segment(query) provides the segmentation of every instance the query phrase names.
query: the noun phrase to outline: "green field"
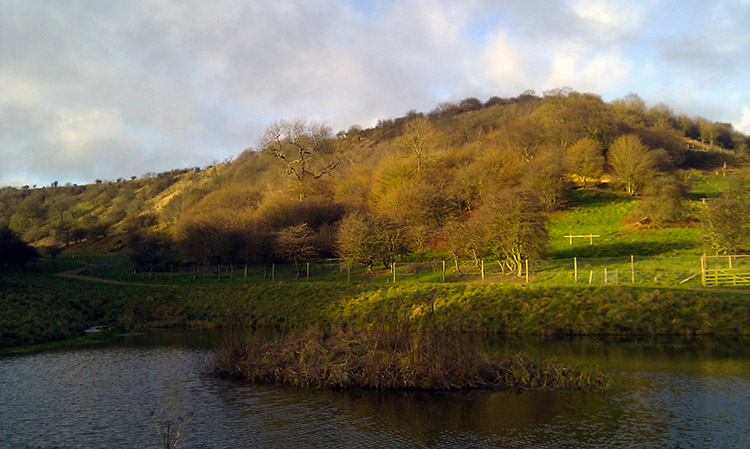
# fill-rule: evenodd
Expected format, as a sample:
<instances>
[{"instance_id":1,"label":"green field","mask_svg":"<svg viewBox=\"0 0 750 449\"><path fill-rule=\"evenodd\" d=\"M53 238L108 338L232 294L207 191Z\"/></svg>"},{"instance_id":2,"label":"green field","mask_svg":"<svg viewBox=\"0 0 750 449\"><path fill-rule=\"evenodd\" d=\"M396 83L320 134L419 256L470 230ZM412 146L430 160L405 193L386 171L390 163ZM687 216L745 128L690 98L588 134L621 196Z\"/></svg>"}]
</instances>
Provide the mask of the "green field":
<instances>
[{"instance_id":1,"label":"green field","mask_svg":"<svg viewBox=\"0 0 750 449\"><path fill-rule=\"evenodd\" d=\"M40 262L25 273L4 276L0 282L3 300L0 304L0 346L5 347L42 343L80 336L84 329L97 324L111 324L120 330L141 330L156 327L214 328L231 325L293 327L316 323L339 325L378 326L397 324L431 325L468 331L531 334L746 334L750 329L750 298L742 294L700 292L681 289L662 289L613 286L522 286L510 283L426 283L407 282L392 284L329 282L279 281L245 284L240 280L208 281L160 286L139 286L100 284L51 276L52 268L48 262Z\"/></svg>"},{"instance_id":2,"label":"green field","mask_svg":"<svg viewBox=\"0 0 750 449\"><path fill-rule=\"evenodd\" d=\"M567 207L551 215L548 226L549 244L543 259L529 261L529 278L501 271L492 259L480 264L463 259L457 271L452 261L436 253L397 262L394 273L389 267L378 266L372 271L336 260L314 261L303 265L299 274L290 263L265 267L246 267L174 266L162 273L134 272L124 255L84 254L79 250L67 251L54 262L44 258L34 263L23 273L3 273L0 282L0 347L8 348L78 338L77 343L91 343L91 339L80 340L83 330L95 324L112 324L120 332L158 327L218 327L234 324L249 326L298 326L315 323L371 325L394 323L429 324L478 332L503 332L527 334L747 334L750 330L750 297L743 294L701 292L688 289L701 286L700 257L706 250L701 230L693 220L700 212L702 198L714 196L727 186L729 176L693 173L687 220L678 226L642 228L632 226L636 199L597 189L570 191ZM53 273L80 269L82 275L127 283L118 285L59 278ZM592 240L565 238L569 235L600 235ZM722 259L710 259L714 266L727 263ZM748 260L733 261L743 270Z\"/></svg>"},{"instance_id":3,"label":"green field","mask_svg":"<svg viewBox=\"0 0 750 449\"><path fill-rule=\"evenodd\" d=\"M552 214L548 224L548 246L541 260L529 260L529 282L543 286L574 285L576 264L578 269L578 283L607 284L613 283L657 287L670 286L695 287L700 285L700 276L680 283L700 271L700 256L709 251L702 237L702 231L695 219L700 214L701 198L716 195L725 187L730 177L691 173L693 185L686 208L686 221L671 227L652 227L640 228L633 226L636 198L606 190L574 190L569 193L567 207ZM396 264L395 282L480 282L513 283L525 282L525 275L518 278L517 273L503 273L494 260L484 260L484 279L482 279L482 266L470 260L461 260L457 271L453 261L440 254L414 255ZM394 283L394 277L390 267L376 266L374 272L367 272L364 266L333 260L311 262L302 266L299 275L291 264L277 264L265 268L248 266L247 283L262 283L277 280L288 282L355 282L381 285ZM134 272L125 258L106 260L100 256L88 259L93 262L90 271L93 275L128 282L171 284L226 282L245 282L244 266L173 266L170 271L158 273ZM599 235L592 240L578 237L571 242L566 236L571 235Z\"/></svg>"}]
</instances>

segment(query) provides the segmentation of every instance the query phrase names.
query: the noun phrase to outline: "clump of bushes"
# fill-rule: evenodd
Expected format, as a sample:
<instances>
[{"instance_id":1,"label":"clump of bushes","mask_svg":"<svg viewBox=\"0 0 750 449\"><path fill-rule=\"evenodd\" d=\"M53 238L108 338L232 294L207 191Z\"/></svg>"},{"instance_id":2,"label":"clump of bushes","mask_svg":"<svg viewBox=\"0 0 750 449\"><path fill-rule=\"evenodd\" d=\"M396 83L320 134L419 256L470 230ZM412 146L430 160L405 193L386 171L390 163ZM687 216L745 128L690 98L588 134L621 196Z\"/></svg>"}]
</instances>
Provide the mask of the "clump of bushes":
<instances>
[{"instance_id":1,"label":"clump of bushes","mask_svg":"<svg viewBox=\"0 0 750 449\"><path fill-rule=\"evenodd\" d=\"M26 243L18 233L12 230L6 225L0 225L0 271L7 269L19 268L23 270L29 261L38 257L36 250Z\"/></svg>"},{"instance_id":2,"label":"clump of bushes","mask_svg":"<svg viewBox=\"0 0 750 449\"><path fill-rule=\"evenodd\" d=\"M326 329L316 324L271 341L250 334L232 333L222 348L216 362L216 373L262 383L277 383L303 387L392 389L447 390L479 388L528 389L591 389L602 390L610 387L611 379L603 373L569 368L556 361L535 362L520 354L504 357L484 351L469 341L467 335L456 332L403 326L392 329L365 330L361 329Z\"/></svg>"}]
</instances>

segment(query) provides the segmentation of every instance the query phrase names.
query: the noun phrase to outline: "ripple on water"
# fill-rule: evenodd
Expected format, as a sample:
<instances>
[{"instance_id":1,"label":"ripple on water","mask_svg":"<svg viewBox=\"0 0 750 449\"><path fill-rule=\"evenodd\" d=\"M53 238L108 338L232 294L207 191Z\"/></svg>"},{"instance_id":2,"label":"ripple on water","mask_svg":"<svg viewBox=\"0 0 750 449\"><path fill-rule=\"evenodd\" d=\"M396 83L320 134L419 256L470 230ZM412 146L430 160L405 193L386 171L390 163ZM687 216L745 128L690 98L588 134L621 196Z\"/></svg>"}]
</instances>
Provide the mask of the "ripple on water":
<instances>
[{"instance_id":1,"label":"ripple on water","mask_svg":"<svg viewBox=\"0 0 750 449\"><path fill-rule=\"evenodd\" d=\"M622 388L608 393L556 392L471 392L443 393L299 390L287 387L250 385L206 374L210 353L205 347L144 345L74 350L0 358L0 447L60 447L157 447L156 421L194 414L187 425L181 448L220 447L378 447L568 447L750 447L750 376L700 374L699 366L690 366L686 373L637 371L622 373ZM750 367L747 359L737 358L737 372Z\"/></svg>"}]
</instances>

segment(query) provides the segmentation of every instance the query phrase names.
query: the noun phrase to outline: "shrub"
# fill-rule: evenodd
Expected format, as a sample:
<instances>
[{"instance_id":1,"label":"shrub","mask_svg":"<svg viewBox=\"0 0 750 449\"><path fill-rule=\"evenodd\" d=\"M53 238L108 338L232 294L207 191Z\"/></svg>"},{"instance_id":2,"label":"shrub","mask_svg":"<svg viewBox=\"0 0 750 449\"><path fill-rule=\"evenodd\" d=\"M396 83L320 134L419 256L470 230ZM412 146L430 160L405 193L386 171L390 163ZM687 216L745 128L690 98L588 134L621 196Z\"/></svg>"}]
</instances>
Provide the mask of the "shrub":
<instances>
[{"instance_id":1,"label":"shrub","mask_svg":"<svg viewBox=\"0 0 750 449\"><path fill-rule=\"evenodd\" d=\"M23 240L19 234L12 230L5 224L0 227L0 269L11 268L17 268L24 269L27 262L38 257L37 251Z\"/></svg>"}]
</instances>

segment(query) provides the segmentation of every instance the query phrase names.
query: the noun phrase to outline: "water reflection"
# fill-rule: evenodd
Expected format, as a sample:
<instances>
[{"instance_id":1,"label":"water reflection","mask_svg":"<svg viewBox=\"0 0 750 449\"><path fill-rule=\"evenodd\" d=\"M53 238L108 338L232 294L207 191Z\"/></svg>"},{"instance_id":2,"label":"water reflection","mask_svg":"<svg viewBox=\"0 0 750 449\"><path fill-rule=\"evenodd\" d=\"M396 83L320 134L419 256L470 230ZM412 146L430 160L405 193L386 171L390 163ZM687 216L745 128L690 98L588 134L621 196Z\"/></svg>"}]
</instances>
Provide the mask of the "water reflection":
<instances>
[{"instance_id":1,"label":"water reflection","mask_svg":"<svg viewBox=\"0 0 750 449\"><path fill-rule=\"evenodd\" d=\"M745 341L734 339L594 339L546 340L488 338L480 342L498 351L527 351L538 357L554 356L569 363L600 366L618 374L622 387L610 393L556 392L535 391L520 393L476 391L448 393L302 390L272 386L256 386L206 375L213 345L222 338L221 333L163 332L130 339L103 347L0 358L0 447L159 447L151 410L161 417L192 416L180 448L224 447L749 447L750 407L750 352Z\"/></svg>"},{"instance_id":2,"label":"water reflection","mask_svg":"<svg viewBox=\"0 0 750 449\"><path fill-rule=\"evenodd\" d=\"M554 339L490 336L484 339L486 345L493 351L506 352L526 352L537 358L548 358L553 357L565 362L590 366L597 366L610 370L630 372L660 372L689 373L722 376L731 375L745 375L747 371L747 362L750 358L750 340L745 337L712 337L708 336L692 337L667 336L645 337L571 337L567 339Z\"/></svg>"}]
</instances>

